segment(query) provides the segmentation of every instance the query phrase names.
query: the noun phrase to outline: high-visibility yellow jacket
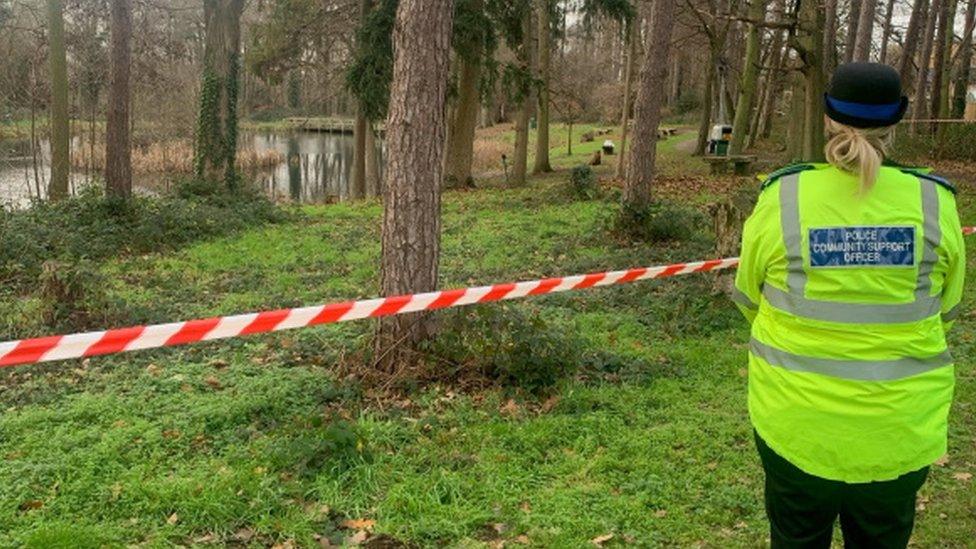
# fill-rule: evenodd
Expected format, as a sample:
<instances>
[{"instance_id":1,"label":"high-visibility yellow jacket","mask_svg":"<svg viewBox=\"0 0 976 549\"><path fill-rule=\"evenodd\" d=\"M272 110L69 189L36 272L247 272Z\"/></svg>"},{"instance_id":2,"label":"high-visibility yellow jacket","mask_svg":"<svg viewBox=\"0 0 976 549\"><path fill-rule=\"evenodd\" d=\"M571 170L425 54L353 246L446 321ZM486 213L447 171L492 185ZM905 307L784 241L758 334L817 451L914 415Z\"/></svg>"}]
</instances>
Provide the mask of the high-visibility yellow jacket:
<instances>
[{"instance_id":1,"label":"high-visibility yellow jacket","mask_svg":"<svg viewBox=\"0 0 976 549\"><path fill-rule=\"evenodd\" d=\"M874 187L863 194L857 177L827 165L792 165L767 179L755 210L745 224L734 299L752 324L749 360L749 411L755 429L774 451L810 475L852 483L888 480L931 464L946 452L948 415L954 387L954 366L944 336L957 314L963 288L966 261L953 187L942 179L917 171L883 166Z\"/></svg>"}]
</instances>

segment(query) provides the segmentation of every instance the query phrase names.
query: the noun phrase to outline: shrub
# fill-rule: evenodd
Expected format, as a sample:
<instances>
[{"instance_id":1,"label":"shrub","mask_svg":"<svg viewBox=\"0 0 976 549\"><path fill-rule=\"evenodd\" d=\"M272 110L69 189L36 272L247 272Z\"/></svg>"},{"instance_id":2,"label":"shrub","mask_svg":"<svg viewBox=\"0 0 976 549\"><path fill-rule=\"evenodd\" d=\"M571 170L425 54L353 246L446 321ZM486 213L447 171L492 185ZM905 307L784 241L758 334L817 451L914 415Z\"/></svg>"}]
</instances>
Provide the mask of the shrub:
<instances>
[{"instance_id":1,"label":"shrub","mask_svg":"<svg viewBox=\"0 0 976 549\"><path fill-rule=\"evenodd\" d=\"M570 178L570 186L574 195L580 199L587 200L596 198L599 194L599 188L597 179L591 167L587 165L581 165L576 167L571 171Z\"/></svg>"},{"instance_id":2,"label":"shrub","mask_svg":"<svg viewBox=\"0 0 976 549\"><path fill-rule=\"evenodd\" d=\"M616 219L615 226L616 231L632 238L654 242L661 242L683 240L688 240L696 233L696 229L704 224L704 216L699 212L689 207L667 202L656 202L645 208L639 209L624 205L621 209Z\"/></svg>"},{"instance_id":3,"label":"shrub","mask_svg":"<svg viewBox=\"0 0 976 549\"><path fill-rule=\"evenodd\" d=\"M479 374L504 386L518 388L533 393L543 392L573 373L584 359L582 342L572 330L559 329L545 320L537 312L527 312L519 307L492 305L458 309L445 314L444 321L449 327L428 344L427 350L435 356L458 366L459 370Z\"/></svg>"},{"instance_id":4,"label":"shrub","mask_svg":"<svg viewBox=\"0 0 976 549\"><path fill-rule=\"evenodd\" d=\"M899 127L893 143L892 157L902 161L924 162L934 160L963 161L971 162L976 160L976 149L973 145L976 141L976 124L944 124L933 132L929 124L920 124L915 134L911 133L907 127Z\"/></svg>"},{"instance_id":5,"label":"shrub","mask_svg":"<svg viewBox=\"0 0 976 549\"><path fill-rule=\"evenodd\" d=\"M227 234L259 224L282 221L287 215L263 197L246 193L234 194L212 189L205 195L190 190L201 191L205 186L198 184L184 184L175 196L153 197L134 197L126 202L104 197L98 188L90 188L77 197L55 203L39 202L29 209L13 211L0 209L0 287L8 291L31 287L41 274L44 262L52 260L73 264L82 259L97 260L130 253L141 254L176 248L195 240Z\"/></svg>"}]
</instances>

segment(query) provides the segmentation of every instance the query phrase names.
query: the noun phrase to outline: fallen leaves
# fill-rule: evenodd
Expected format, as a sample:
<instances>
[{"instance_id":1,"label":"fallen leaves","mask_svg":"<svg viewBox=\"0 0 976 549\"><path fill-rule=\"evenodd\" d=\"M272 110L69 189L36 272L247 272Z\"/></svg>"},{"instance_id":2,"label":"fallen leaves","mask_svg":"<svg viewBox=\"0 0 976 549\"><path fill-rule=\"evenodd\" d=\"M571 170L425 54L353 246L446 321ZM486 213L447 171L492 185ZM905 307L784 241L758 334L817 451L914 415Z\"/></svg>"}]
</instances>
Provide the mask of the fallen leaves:
<instances>
[{"instance_id":1,"label":"fallen leaves","mask_svg":"<svg viewBox=\"0 0 976 549\"><path fill-rule=\"evenodd\" d=\"M342 528L361 530L372 530L375 526L375 520L369 519L346 519L341 524Z\"/></svg>"},{"instance_id":2,"label":"fallen leaves","mask_svg":"<svg viewBox=\"0 0 976 549\"><path fill-rule=\"evenodd\" d=\"M178 523L179 522L179 518L178 514L175 512L168 517L166 522L170 525L174 525Z\"/></svg>"},{"instance_id":3,"label":"fallen leaves","mask_svg":"<svg viewBox=\"0 0 976 549\"><path fill-rule=\"evenodd\" d=\"M598 547L602 547L604 543L609 541L614 538L614 533L608 533L594 538L590 540L590 543Z\"/></svg>"},{"instance_id":4,"label":"fallen leaves","mask_svg":"<svg viewBox=\"0 0 976 549\"><path fill-rule=\"evenodd\" d=\"M500 407L499 412L503 415L514 416L518 414L519 408L518 404L516 403L514 399L509 399L504 405Z\"/></svg>"},{"instance_id":5,"label":"fallen leaves","mask_svg":"<svg viewBox=\"0 0 976 549\"><path fill-rule=\"evenodd\" d=\"M39 500L28 500L22 503L17 507L21 511L27 511L39 509L43 507L43 502Z\"/></svg>"},{"instance_id":6,"label":"fallen leaves","mask_svg":"<svg viewBox=\"0 0 976 549\"><path fill-rule=\"evenodd\" d=\"M973 474L968 472L958 472L953 474L953 478L958 481L963 482L967 482L973 479Z\"/></svg>"}]
</instances>

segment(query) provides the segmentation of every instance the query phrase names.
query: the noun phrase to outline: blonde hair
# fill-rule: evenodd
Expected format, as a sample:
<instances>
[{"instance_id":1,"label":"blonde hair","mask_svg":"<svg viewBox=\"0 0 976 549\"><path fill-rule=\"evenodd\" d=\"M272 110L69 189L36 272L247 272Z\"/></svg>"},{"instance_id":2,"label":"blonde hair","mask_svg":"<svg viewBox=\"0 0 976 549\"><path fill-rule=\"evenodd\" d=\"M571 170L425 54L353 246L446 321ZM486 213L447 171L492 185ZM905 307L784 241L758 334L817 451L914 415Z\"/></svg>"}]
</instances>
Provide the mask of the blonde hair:
<instances>
[{"instance_id":1,"label":"blonde hair","mask_svg":"<svg viewBox=\"0 0 976 549\"><path fill-rule=\"evenodd\" d=\"M862 192L867 192L873 187L894 133L894 126L874 128L855 128L827 118L826 125L828 140L824 150L827 161L836 168L859 176Z\"/></svg>"}]
</instances>

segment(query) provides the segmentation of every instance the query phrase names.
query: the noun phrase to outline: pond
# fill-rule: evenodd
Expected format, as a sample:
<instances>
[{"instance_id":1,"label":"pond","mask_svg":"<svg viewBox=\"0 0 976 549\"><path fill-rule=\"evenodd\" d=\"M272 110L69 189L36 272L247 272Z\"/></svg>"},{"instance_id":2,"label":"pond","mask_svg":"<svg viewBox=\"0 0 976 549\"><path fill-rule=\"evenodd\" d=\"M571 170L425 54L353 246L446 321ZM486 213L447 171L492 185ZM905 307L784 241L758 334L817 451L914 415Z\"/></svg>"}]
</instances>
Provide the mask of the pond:
<instances>
[{"instance_id":1,"label":"pond","mask_svg":"<svg viewBox=\"0 0 976 549\"><path fill-rule=\"evenodd\" d=\"M348 198L353 159L354 140L351 134L297 131L242 133L240 149L262 153L277 151L277 159L269 166L242 171L242 177L256 185L273 200L313 204L339 201ZM38 148L36 157L37 169L34 169L35 159L32 154L29 140L0 140L0 204L14 208L27 206L32 198L46 195L46 184L50 175L50 154L48 140L43 140ZM138 173L133 174L134 191L141 194L157 194L166 190L180 174ZM72 167L70 188L73 194L92 184L101 184L101 175L98 171L87 173L84 168ZM377 154L372 156L381 180L383 166L383 145L377 139ZM73 152L87 145L77 136L72 139ZM368 193L375 194L377 190L375 181L371 183Z\"/></svg>"}]
</instances>

